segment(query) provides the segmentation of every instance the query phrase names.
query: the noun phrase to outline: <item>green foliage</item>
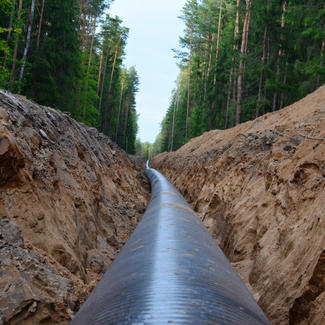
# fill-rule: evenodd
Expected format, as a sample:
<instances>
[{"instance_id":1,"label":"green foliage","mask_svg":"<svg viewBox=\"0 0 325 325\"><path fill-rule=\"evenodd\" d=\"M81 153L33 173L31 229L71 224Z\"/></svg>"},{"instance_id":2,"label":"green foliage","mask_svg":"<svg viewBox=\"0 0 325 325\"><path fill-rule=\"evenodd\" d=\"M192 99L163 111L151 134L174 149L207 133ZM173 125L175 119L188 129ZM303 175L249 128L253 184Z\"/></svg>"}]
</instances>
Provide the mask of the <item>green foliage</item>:
<instances>
[{"instance_id":1,"label":"green foliage","mask_svg":"<svg viewBox=\"0 0 325 325\"><path fill-rule=\"evenodd\" d=\"M22 91L25 94L41 104L60 108L70 112L75 116L74 107L76 100L77 92L76 87L77 81L80 76L81 53L79 52L80 44L78 37L77 12L75 5L75 0L58 0L47 3L47 11L45 12L44 19L47 23L42 26L42 31L45 35L41 42L39 50L32 49L30 56L31 69L29 78L25 81L26 85Z\"/></svg>"},{"instance_id":2,"label":"green foliage","mask_svg":"<svg viewBox=\"0 0 325 325\"><path fill-rule=\"evenodd\" d=\"M0 3L0 19L1 23L0 30L0 87L5 88L9 87L10 73L10 65L13 59L13 41L14 37L18 38L22 31L23 17L19 20L14 18L13 16L15 12L14 4L14 0L2 0ZM15 36L10 38L11 35ZM9 18L12 17L12 19Z\"/></svg>"},{"instance_id":3,"label":"green foliage","mask_svg":"<svg viewBox=\"0 0 325 325\"><path fill-rule=\"evenodd\" d=\"M118 114L118 110L115 111L116 120L119 120L119 124L115 128L115 136L114 140L123 148L128 152L135 155L136 149L135 145L137 130L138 132L137 118L138 118L135 107L136 103L135 95L138 90L139 80L137 73L134 67L127 69L123 68L120 75L120 90L118 96L120 100L118 107L120 110L120 114ZM121 92L123 88L123 92Z\"/></svg>"},{"instance_id":4,"label":"green foliage","mask_svg":"<svg viewBox=\"0 0 325 325\"><path fill-rule=\"evenodd\" d=\"M138 138L136 141L136 155L141 156L146 160L151 159L152 155L153 157L154 145L148 142L141 143L141 142Z\"/></svg>"},{"instance_id":5,"label":"green foliage","mask_svg":"<svg viewBox=\"0 0 325 325\"><path fill-rule=\"evenodd\" d=\"M235 125L237 108L239 63L242 59L244 68L242 96L240 101L242 110L242 121L247 121L267 112L279 109L300 99L324 83L325 79L324 47L321 46L325 36L325 9L323 1L313 0L302 1L298 0L286 1L288 5L283 13L284 0L253 0L250 12L250 22L246 55L241 56L240 52L243 27L246 10L245 0L240 2L239 13L238 36L234 39L236 23L237 0L223 0L220 37L218 49L217 38L221 0L188 0L184 6L182 18L186 27L184 34L180 39L180 49L173 50L180 61L179 81L171 97L171 103L161 125L161 131L153 148L158 148L158 152L176 150L191 138L215 128L231 127ZM187 88L188 77L191 79L190 96L190 109L188 137L185 137L186 110L188 93ZM191 63L192 67L190 77L188 72L189 61L190 35L192 31L193 38ZM177 107L174 124L173 117L175 107Z\"/></svg>"},{"instance_id":6,"label":"green foliage","mask_svg":"<svg viewBox=\"0 0 325 325\"><path fill-rule=\"evenodd\" d=\"M128 35L128 28L122 26L122 21L117 17L106 15L101 19L113 0L88 0L88 7L84 7L85 1L77 0L45 0L43 15L41 9L42 1L36 1L36 7L32 26L30 22L30 11L32 0L22 2L22 10L18 13L19 0L0 0L0 87L21 93L41 104L51 106L71 113L74 118L88 125L96 127L117 142L128 152L135 153L136 149L135 144L137 129L137 114L135 108L135 96L138 89L139 80L134 68L127 69L123 67L124 50ZM22 83L18 82L18 75L22 62L23 53L26 45L26 37L29 24L32 30L32 36Z\"/></svg>"},{"instance_id":7,"label":"green foliage","mask_svg":"<svg viewBox=\"0 0 325 325\"><path fill-rule=\"evenodd\" d=\"M10 15L11 11L12 10L14 5L14 1L12 0L1 0L0 3L0 12L3 14L7 16Z\"/></svg>"}]
</instances>

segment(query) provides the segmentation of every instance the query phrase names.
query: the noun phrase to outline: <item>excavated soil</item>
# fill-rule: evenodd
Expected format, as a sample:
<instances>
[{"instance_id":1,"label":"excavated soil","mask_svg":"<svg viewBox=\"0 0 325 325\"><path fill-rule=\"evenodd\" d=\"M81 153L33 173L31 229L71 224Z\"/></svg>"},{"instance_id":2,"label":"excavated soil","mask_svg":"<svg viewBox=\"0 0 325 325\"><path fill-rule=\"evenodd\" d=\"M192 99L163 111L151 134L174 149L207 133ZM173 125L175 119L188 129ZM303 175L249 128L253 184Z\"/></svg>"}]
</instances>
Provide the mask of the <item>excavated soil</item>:
<instances>
[{"instance_id":1,"label":"excavated soil","mask_svg":"<svg viewBox=\"0 0 325 325\"><path fill-rule=\"evenodd\" d=\"M146 207L149 197L148 183L136 161L129 157L104 135L98 133L97 130L78 123L65 114L48 107L43 107L23 98L0 91L0 324L22 324L26 325L45 324L68 324L73 316L112 261L135 227Z\"/></svg>"},{"instance_id":2,"label":"excavated soil","mask_svg":"<svg viewBox=\"0 0 325 325\"><path fill-rule=\"evenodd\" d=\"M218 130L212 131L192 140L174 153L164 153L154 158L152 165L166 175L179 189L203 221L273 324L325 324L325 85L304 99L286 108L224 131Z\"/></svg>"}]
</instances>

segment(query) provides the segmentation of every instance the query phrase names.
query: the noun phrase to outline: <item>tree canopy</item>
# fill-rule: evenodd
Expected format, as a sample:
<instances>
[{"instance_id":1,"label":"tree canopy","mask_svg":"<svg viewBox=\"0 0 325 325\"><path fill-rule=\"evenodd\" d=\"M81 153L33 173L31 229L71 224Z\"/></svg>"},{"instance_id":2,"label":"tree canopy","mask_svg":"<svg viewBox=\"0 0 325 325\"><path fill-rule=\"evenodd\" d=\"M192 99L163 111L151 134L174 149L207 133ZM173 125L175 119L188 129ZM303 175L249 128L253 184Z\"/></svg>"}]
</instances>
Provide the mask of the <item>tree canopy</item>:
<instances>
[{"instance_id":1,"label":"tree canopy","mask_svg":"<svg viewBox=\"0 0 325 325\"><path fill-rule=\"evenodd\" d=\"M172 92L170 105L162 122L161 132L157 139L154 150L158 152L176 150L191 138L215 128L224 129L254 118L268 112L280 109L302 98L325 82L324 54L325 42L325 2L317 0L300 1L296 0L187 0L181 18L185 23L186 28L180 40L180 48L174 50L179 61L179 75L176 88Z\"/></svg>"},{"instance_id":2,"label":"tree canopy","mask_svg":"<svg viewBox=\"0 0 325 325\"><path fill-rule=\"evenodd\" d=\"M0 87L26 96L41 104L54 107L70 113L76 119L88 125L96 127L114 140L118 142L120 146L130 153L135 153L135 141L137 130L137 114L135 108L135 95L138 90L139 81L136 70L132 67L127 69L123 64L124 52L129 30L123 26L122 21L119 17L112 17L105 13L111 4L112 0L0 0Z\"/></svg>"}]
</instances>

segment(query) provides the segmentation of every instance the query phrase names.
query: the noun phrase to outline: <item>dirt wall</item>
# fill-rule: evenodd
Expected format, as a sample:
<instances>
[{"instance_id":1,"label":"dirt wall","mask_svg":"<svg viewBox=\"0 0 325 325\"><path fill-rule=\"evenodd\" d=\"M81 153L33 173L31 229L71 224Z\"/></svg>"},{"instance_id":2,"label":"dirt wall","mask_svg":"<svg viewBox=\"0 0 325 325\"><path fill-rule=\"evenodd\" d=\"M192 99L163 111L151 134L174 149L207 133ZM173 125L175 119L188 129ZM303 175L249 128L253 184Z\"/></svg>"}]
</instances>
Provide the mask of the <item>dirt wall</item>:
<instances>
[{"instance_id":1,"label":"dirt wall","mask_svg":"<svg viewBox=\"0 0 325 325\"><path fill-rule=\"evenodd\" d=\"M145 209L149 198L148 184L141 168L111 141L95 129L76 122L68 115L48 107L40 106L23 98L0 91L0 324L68 324L73 316L112 261L119 250L127 240Z\"/></svg>"}]
</instances>

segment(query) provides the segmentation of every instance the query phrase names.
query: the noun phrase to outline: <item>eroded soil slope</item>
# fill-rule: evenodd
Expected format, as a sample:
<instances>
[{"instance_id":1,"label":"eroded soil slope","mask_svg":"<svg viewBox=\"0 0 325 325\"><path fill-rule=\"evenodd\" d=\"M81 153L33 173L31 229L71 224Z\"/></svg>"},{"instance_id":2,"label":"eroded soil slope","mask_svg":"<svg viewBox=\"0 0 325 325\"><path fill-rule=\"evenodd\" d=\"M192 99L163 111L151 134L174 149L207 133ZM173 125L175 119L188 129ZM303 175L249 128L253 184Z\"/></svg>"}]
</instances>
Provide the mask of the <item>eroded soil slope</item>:
<instances>
[{"instance_id":1,"label":"eroded soil slope","mask_svg":"<svg viewBox=\"0 0 325 325\"><path fill-rule=\"evenodd\" d=\"M40 106L17 96L13 96L0 91L0 324L68 324L72 316L114 258L135 227L145 208L149 196L148 183L135 163L106 137L98 133L96 129L87 127L76 122L67 115L50 108Z\"/></svg>"},{"instance_id":2,"label":"eroded soil slope","mask_svg":"<svg viewBox=\"0 0 325 325\"><path fill-rule=\"evenodd\" d=\"M200 216L257 300L273 324L325 324L325 85L304 99L280 111L267 115L225 131L212 131L192 140L174 153L164 153L154 158L152 165L166 175L177 186Z\"/></svg>"}]
</instances>

